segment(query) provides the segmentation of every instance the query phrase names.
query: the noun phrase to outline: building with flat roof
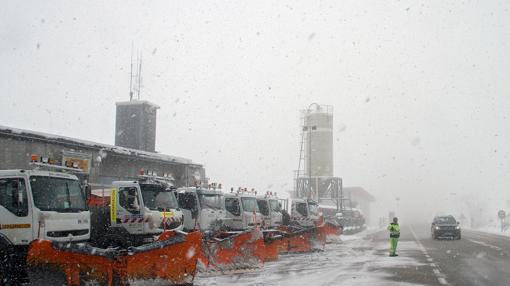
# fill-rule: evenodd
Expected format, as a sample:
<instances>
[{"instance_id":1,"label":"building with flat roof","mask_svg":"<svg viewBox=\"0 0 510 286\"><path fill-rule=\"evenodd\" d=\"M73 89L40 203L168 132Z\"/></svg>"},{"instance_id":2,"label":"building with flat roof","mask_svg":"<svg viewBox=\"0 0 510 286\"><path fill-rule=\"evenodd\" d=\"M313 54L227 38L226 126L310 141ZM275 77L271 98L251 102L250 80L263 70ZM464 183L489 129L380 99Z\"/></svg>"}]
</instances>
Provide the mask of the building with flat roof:
<instances>
[{"instance_id":1,"label":"building with flat roof","mask_svg":"<svg viewBox=\"0 0 510 286\"><path fill-rule=\"evenodd\" d=\"M89 183L93 186L106 186L117 180L134 180L138 178L141 170L148 174L163 176L173 180L176 186L192 186L198 183L207 183L205 170L201 164L194 163L190 159L118 146L110 145L45 133L0 126L0 169L28 169L33 156L44 159L49 162L64 166L75 166L83 171Z\"/></svg>"},{"instance_id":2,"label":"building with flat roof","mask_svg":"<svg viewBox=\"0 0 510 286\"><path fill-rule=\"evenodd\" d=\"M369 221L371 217L370 207L371 203L375 202L375 197L373 196L367 191L364 188L357 186L353 187L344 187L343 190L344 196L348 197L350 205L349 208L356 208L360 210L367 219Z\"/></svg>"},{"instance_id":3,"label":"building with flat roof","mask_svg":"<svg viewBox=\"0 0 510 286\"><path fill-rule=\"evenodd\" d=\"M118 146L151 152L155 152L156 132L156 123L158 106L148 101L142 100L130 100L132 101L118 102L116 104L116 118L115 141L115 145Z\"/></svg>"}]
</instances>

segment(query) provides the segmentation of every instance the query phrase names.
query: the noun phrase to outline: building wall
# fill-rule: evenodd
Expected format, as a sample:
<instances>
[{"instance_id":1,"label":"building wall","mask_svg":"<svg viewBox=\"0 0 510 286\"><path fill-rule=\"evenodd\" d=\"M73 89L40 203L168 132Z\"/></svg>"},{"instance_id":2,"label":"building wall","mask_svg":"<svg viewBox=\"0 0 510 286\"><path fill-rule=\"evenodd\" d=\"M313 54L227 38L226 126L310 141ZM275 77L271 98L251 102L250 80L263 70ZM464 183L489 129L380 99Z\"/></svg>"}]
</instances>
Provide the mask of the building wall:
<instances>
[{"instance_id":1,"label":"building wall","mask_svg":"<svg viewBox=\"0 0 510 286\"><path fill-rule=\"evenodd\" d=\"M47 157L57 161L60 166L65 152L71 152L90 159L90 172L88 178L89 183L101 185L109 185L116 180L134 180L138 178L140 169L147 171L155 171L160 177L165 173L171 174L176 180L176 186L180 186L193 185L195 181L202 180L203 184L207 182L205 174L205 170L201 165L180 163L142 158L135 156L103 151L99 148L79 146L72 146L72 144L40 140L14 136L6 136L0 133L0 169L30 169L31 154ZM195 178L193 174L199 174L199 178Z\"/></svg>"}]
</instances>

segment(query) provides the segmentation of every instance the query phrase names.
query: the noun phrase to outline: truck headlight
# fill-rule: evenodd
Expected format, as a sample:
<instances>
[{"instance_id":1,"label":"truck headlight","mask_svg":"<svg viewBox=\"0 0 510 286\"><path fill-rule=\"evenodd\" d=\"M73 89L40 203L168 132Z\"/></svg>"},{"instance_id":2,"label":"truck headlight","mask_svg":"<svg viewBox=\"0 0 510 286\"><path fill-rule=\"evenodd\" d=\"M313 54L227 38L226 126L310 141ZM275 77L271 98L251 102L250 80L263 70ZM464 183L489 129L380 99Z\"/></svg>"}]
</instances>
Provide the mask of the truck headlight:
<instances>
[{"instance_id":1,"label":"truck headlight","mask_svg":"<svg viewBox=\"0 0 510 286\"><path fill-rule=\"evenodd\" d=\"M460 226L456 226L456 229L459 230L460 228Z\"/></svg>"},{"instance_id":2,"label":"truck headlight","mask_svg":"<svg viewBox=\"0 0 510 286\"><path fill-rule=\"evenodd\" d=\"M436 226L435 229L438 230L441 228L438 226Z\"/></svg>"}]
</instances>

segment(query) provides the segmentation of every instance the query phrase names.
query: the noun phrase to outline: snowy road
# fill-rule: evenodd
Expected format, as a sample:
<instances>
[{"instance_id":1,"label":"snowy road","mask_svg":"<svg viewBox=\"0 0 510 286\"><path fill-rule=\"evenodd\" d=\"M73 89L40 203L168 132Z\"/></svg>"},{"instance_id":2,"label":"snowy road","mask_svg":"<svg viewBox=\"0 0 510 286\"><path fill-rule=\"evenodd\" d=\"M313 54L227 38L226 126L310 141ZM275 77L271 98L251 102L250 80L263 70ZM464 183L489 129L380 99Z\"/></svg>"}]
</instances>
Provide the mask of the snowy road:
<instances>
[{"instance_id":1,"label":"snowy road","mask_svg":"<svg viewBox=\"0 0 510 286\"><path fill-rule=\"evenodd\" d=\"M462 241L435 241L431 239L428 226L419 226L409 227L403 226L401 239L399 245L399 257L388 257L388 241L386 232L369 231L353 236L343 236L340 243L327 244L325 252L282 256L279 261L266 264L263 269L249 273L212 276L199 275L195 281L195 285L269 285L273 286L330 285L489 285L510 285L510 238L464 230Z\"/></svg>"}]
</instances>

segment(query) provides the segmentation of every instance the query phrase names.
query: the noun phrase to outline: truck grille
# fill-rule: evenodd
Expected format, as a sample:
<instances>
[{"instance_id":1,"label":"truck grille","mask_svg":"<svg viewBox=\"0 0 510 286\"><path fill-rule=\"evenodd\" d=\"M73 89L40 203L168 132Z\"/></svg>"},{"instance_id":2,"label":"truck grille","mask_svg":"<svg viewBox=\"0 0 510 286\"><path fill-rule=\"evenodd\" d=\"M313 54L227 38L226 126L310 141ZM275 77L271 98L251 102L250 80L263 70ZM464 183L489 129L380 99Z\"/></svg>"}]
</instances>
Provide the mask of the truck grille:
<instances>
[{"instance_id":1,"label":"truck grille","mask_svg":"<svg viewBox=\"0 0 510 286\"><path fill-rule=\"evenodd\" d=\"M89 233L89 230L87 229L81 229L83 230L79 230L61 231L53 231L47 232L47 236L50 237L66 237L70 234L73 236L80 236L85 235Z\"/></svg>"}]
</instances>

